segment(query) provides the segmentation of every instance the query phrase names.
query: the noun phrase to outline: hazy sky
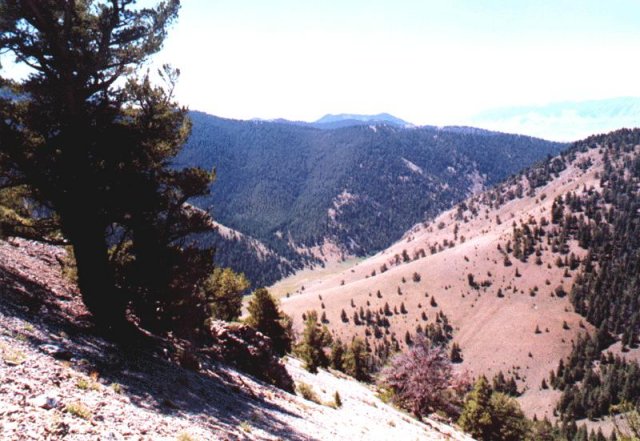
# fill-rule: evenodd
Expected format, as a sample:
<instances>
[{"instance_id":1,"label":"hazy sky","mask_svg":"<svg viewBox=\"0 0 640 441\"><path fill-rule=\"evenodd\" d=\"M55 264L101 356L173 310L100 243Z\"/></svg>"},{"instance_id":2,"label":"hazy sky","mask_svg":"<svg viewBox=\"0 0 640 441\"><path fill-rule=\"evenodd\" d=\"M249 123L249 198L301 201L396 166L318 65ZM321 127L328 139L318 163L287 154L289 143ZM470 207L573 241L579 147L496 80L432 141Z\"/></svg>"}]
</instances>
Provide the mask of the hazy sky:
<instances>
[{"instance_id":1,"label":"hazy sky","mask_svg":"<svg viewBox=\"0 0 640 441\"><path fill-rule=\"evenodd\" d=\"M254 117L314 120L327 113L372 113L387 112L417 124L450 124L462 122L470 115L487 108L640 95L640 1L636 0L491 0L314 0L184 0L179 19L171 28L164 50L154 58L156 62L169 62L183 71L176 95L182 104L220 116L245 119Z\"/></svg>"},{"instance_id":2,"label":"hazy sky","mask_svg":"<svg viewBox=\"0 0 640 441\"><path fill-rule=\"evenodd\" d=\"M222 116L245 119L254 117L314 120L327 113L389 113L418 124L455 123L485 108L626 96L640 96L640 2L636 0L541 0L535 1L429 0L313 0L184 0L179 20L173 27L159 60L169 61L183 72L177 93L180 100L191 108Z\"/></svg>"}]
</instances>

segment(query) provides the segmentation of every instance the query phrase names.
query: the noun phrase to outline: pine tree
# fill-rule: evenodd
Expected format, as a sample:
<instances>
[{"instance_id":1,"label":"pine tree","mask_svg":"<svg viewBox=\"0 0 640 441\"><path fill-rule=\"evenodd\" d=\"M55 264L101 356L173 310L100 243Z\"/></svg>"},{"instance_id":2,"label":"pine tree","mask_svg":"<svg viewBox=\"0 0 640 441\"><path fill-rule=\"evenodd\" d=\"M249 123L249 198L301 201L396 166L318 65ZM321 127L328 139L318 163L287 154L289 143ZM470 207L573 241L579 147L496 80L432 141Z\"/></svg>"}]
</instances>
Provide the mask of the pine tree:
<instances>
[{"instance_id":1,"label":"pine tree","mask_svg":"<svg viewBox=\"0 0 640 441\"><path fill-rule=\"evenodd\" d=\"M466 398L464 407L458 423L462 428L476 439L484 441L518 441L524 439L529 431L529 424L516 401L502 393L492 391L486 378L482 375L476 382L472 391Z\"/></svg>"},{"instance_id":2,"label":"pine tree","mask_svg":"<svg viewBox=\"0 0 640 441\"><path fill-rule=\"evenodd\" d=\"M330 364L325 352L325 347L329 346L332 342L331 335L325 326L320 326L318 322L317 312L315 310L306 312L307 318L303 334L302 340L296 348L297 355L303 360L305 368L310 372L315 373L317 372L318 367L326 367Z\"/></svg>"},{"instance_id":3,"label":"pine tree","mask_svg":"<svg viewBox=\"0 0 640 441\"><path fill-rule=\"evenodd\" d=\"M460 363L463 361L462 356L462 351L458 343L454 342L452 345L450 355L450 359L452 363Z\"/></svg>"},{"instance_id":4,"label":"pine tree","mask_svg":"<svg viewBox=\"0 0 640 441\"><path fill-rule=\"evenodd\" d=\"M212 318L227 321L234 321L238 319L241 313L243 293L249 288L249 283L246 279L243 274L238 274L229 268L216 268L209 278L204 282L204 289L208 293L207 298Z\"/></svg>"},{"instance_id":5,"label":"pine tree","mask_svg":"<svg viewBox=\"0 0 640 441\"><path fill-rule=\"evenodd\" d=\"M78 284L84 302L98 324L105 329L126 329L125 309L128 303L143 323L155 331L201 327L205 317L204 304L196 293L213 268L212 249L194 247L186 238L193 233L211 229L208 214L184 205L191 197L206 194L213 175L198 169L179 169L169 166L190 132L186 110L174 104L171 94L178 74L166 66L160 73L165 88L152 85L148 75L139 76L139 67L161 48L168 27L176 18L180 1L172 0L142 10L129 0L67 2L47 0L39 1L0 1L0 51L14 54L19 64L30 66L31 74L19 82L0 78L0 85L13 93L0 96L0 169L4 186L19 189L40 217L29 226L16 216L13 232L32 238L60 241L62 235L71 245L76 262Z\"/></svg>"},{"instance_id":6,"label":"pine tree","mask_svg":"<svg viewBox=\"0 0 640 441\"><path fill-rule=\"evenodd\" d=\"M508 441L519 441L525 439L529 429L529 424L522 411L517 401L502 393L494 392L491 397L490 403L492 418L492 434L485 440Z\"/></svg>"},{"instance_id":7,"label":"pine tree","mask_svg":"<svg viewBox=\"0 0 640 441\"><path fill-rule=\"evenodd\" d=\"M365 343L361 338L355 337L347 351L344 358L344 362L345 372L349 375L360 381L368 381L370 377L368 366L368 361L369 353Z\"/></svg>"},{"instance_id":8,"label":"pine tree","mask_svg":"<svg viewBox=\"0 0 640 441\"><path fill-rule=\"evenodd\" d=\"M274 350L278 355L283 355L291 351L292 339L291 320L286 317L279 307L277 302L265 288L259 288L254 293L248 305L249 316L246 321L246 323L271 338Z\"/></svg>"},{"instance_id":9,"label":"pine tree","mask_svg":"<svg viewBox=\"0 0 640 441\"><path fill-rule=\"evenodd\" d=\"M413 344L413 339L412 341L411 335L409 331L406 331L404 339L406 344L409 346Z\"/></svg>"},{"instance_id":10,"label":"pine tree","mask_svg":"<svg viewBox=\"0 0 640 441\"><path fill-rule=\"evenodd\" d=\"M534 419L531 426L531 431L529 437L525 438L528 440L543 441L553 441L561 439L559 434L559 430L553 426L546 416L542 421Z\"/></svg>"},{"instance_id":11,"label":"pine tree","mask_svg":"<svg viewBox=\"0 0 640 441\"><path fill-rule=\"evenodd\" d=\"M468 433L478 440L490 440L492 421L490 402L492 391L486 377L482 376L476 381L473 389L465 400L463 411L457 423Z\"/></svg>"},{"instance_id":12,"label":"pine tree","mask_svg":"<svg viewBox=\"0 0 640 441\"><path fill-rule=\"evenodd\" d=\"M345 346L339 338L338 338L333 341L331 352L331 358L330 363L332 368L336 369L336 370L344 372L344 366Z\"/></svg>"}]
</instances>

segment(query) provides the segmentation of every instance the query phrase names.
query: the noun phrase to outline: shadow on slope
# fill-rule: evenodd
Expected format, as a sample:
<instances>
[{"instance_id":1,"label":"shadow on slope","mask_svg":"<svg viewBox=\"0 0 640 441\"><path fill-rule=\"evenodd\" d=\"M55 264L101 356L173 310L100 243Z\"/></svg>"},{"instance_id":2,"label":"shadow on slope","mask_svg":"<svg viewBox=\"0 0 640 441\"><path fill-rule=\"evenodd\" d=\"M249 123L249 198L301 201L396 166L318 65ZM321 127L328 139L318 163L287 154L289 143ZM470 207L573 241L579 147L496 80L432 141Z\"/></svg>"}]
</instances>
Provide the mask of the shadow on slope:
<instances>
[{"instance_id":1,"label":"shadow on slope","mask_svg":"<svg viewBox=\"0 0 640 441\"><path fill-rule=\"evenodd\" d=\"M279 405L268 401L267 396L291 401L293 396L276 388L263 384L216 362L204 360L199 372L188 370L171 362L172 346L168 341L155 337L141 335L126 343L114 344L97 335L73 285L60 276L61 249L25 241L15 241L11 244L0 241L0 332L20 339L35 350L68 363L69 367L84 374L97 373L101 383L108 385L116 382L134 405L162 414L184 418L214 430L226 429L236 433L243 422L248 421L254 428L263 430L272 435L292 440L310 440L308 436L299 434L285 419L302 418Z\"/></svg>"}]
</instances>

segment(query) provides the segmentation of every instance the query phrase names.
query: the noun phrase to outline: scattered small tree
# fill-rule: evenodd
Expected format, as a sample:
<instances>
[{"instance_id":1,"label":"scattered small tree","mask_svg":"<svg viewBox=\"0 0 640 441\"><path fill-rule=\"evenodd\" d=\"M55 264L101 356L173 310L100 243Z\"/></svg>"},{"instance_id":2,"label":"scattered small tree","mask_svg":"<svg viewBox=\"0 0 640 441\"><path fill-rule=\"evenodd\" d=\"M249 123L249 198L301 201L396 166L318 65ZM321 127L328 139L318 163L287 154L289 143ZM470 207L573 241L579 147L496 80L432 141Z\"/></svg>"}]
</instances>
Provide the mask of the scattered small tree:
<instances>
[{"instance_id":1,"label":"scattered small tree","mask_svg":"<svg viewBox=\"0 0 640 441\"><path fill-rule=\"evenodd\" d=\"M467 274L468 284L471 288L476 289L478 288L478 284L475 282L474 275L470 273Z\"/></svg>"},{"instance_id":2,"label":"scattered small tree","mask_svg":"<svg viewBox=\"0 0 640 441\"><path fill-rule=\"evenodd\" d=\"M452 345L450 353L450 359L452 363L461 363L463 360L462 355L462 351L460 347L456 341Z\"/></svg>"},{"instance_id":3,"label":"scattered small tree","mask_svg":"<svg viewBox=\"0 0 640 441\"><path fill-rule=\"evenodd\" d=\"M413 339L412 341L411 335L409 331L406 331L404 339L405 343L409 346L413 344Z\"/></svg>"}]
</instances>

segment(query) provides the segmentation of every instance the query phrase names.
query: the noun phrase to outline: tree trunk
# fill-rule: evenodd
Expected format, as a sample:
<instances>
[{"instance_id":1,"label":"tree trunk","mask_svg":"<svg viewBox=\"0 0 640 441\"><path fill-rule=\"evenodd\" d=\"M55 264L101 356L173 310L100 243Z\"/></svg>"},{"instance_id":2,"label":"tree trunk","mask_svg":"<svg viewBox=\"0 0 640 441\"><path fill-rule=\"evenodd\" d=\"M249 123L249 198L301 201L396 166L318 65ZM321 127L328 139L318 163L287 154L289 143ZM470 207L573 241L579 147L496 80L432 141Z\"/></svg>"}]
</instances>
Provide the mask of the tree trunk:
<instances>
[{"instance_id":1,"label":"tree trunk","mask_svg":"<svg viewBox=\"0 0 640 441\"><path fill-rule=\"evenodd\" d=\"M68 222L74 227L68 228L68 237L72 244L76 260L78 283L84 303L93 316L96 324L105 330L116 331L126 325L125 310L125 300L116 287L113 272L110 266L104 232L100 227L100 223L85 216L80 215L79 222Z\"/></svg>"}]
</instances>

